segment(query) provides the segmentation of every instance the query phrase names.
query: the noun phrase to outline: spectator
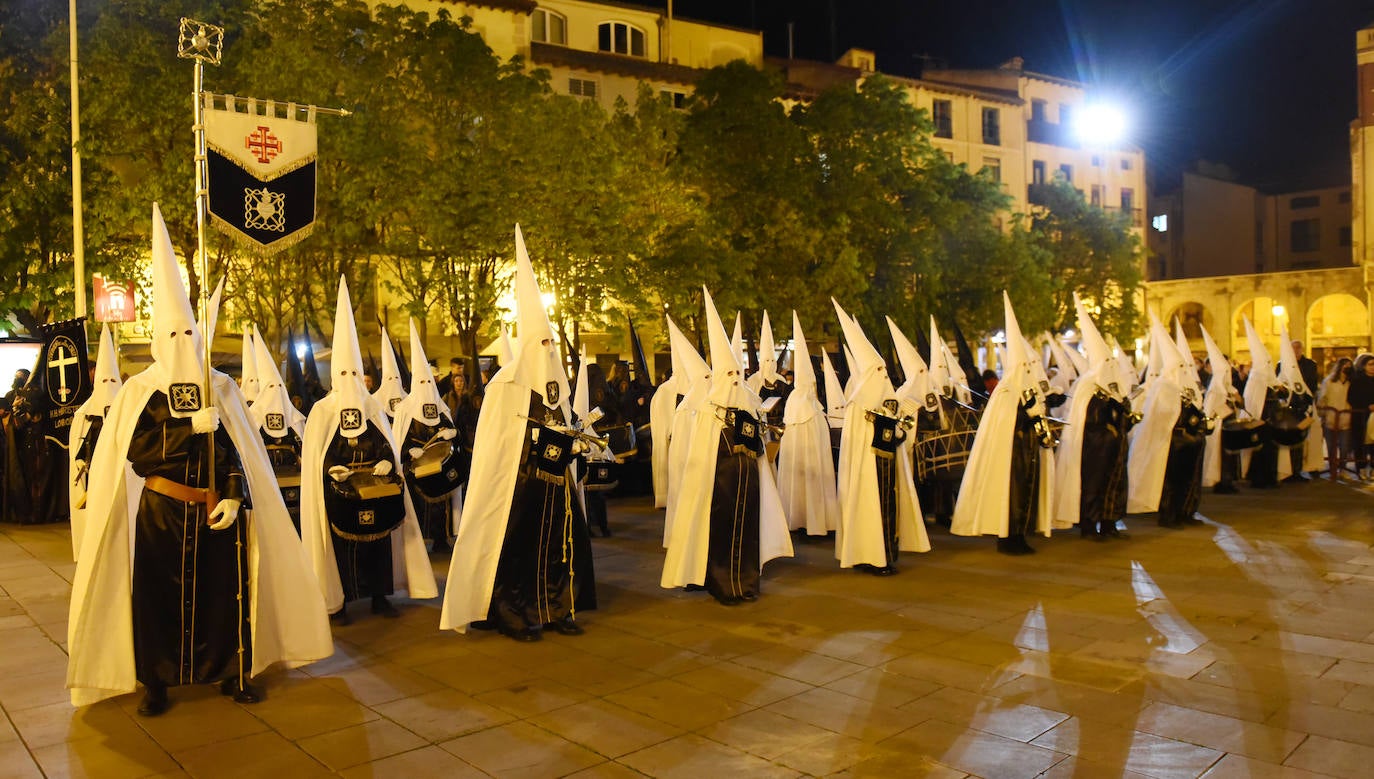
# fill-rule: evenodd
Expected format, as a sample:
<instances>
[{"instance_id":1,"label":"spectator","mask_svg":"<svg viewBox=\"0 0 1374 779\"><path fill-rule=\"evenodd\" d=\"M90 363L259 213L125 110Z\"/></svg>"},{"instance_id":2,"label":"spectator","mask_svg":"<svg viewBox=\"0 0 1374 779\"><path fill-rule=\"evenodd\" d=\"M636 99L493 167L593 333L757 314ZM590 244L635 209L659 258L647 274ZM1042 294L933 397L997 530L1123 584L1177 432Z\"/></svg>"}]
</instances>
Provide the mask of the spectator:
<instances>
[{"instance_id":1,"label":"spectator","mask_svg":"<svg viewBox=\"0 0 1374 779\"><path fill-rule=\"evenodd\" d=\"M1351 406L1348 398L1353 370L1352 361L1347 358L1341 358L1321 383L1316 403L1326 442L1329 476L1332 481L1338 480L1346 460L1349 456L1351 432Z\"/></svg>"},{"instance_id":2,"label":"spectator","mask_svg":"<svg viewBox=\"0 0 1374 779\"><path fill-rule=\"evenodd\" d=\"M1374 355L1365 353L1358 356L1355 361L1348 392L1348 400L1351 407L1351 428L1352 450L1356 464L1357 478L1366 479L1365 469L1370 466L1369 451L1370 447L1367 441L1367 428L1371 411L1374 407Z\"/></svg>"}]
</instances>

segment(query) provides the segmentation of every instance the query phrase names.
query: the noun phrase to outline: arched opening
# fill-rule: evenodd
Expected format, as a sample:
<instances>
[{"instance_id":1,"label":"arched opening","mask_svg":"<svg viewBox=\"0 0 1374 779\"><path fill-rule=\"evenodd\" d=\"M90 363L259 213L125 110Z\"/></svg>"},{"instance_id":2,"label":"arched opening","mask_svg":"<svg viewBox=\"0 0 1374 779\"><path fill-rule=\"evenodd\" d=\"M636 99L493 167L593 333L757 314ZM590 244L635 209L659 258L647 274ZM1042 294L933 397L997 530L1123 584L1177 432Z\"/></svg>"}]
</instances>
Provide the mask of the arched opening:
<instances>
[{"instance_id":1,"label":"arched opening","mask_svg":"<svg viewBox=\"0 0 1374 779\"><path fill-rule=\"evenodd\" d=\"M1200 303L1193 301L1188 301L1178 305L1168 313L1164 322L1170 333L1174 333L1174 320L1180 323L1191 350L1194 354L1205 355L1206 349L1202 333L1204 326L1209 333L1214 333L1214 321L1210 312Z\"/></svg>"},{"instance_id":2,"label":"arched opening","mask_svg":"<svg viewBox=\"0 0 1374 779\"><path fill-rule=\"evenodd\" d=\"M1288 326L1289 314L1285 306L1274 299L1266 296L1261 296L1247 301L1236 309L1232 319L1232 357L1237 364L1251 363L1249 342L1244 322L1246 317L1250 320L1274 363L1278 361L1278 351L1282 328Z\"/></svg>"},{"instance_id":3,"label":"arched opening","mask_svg":"<svg viewBox=\"0 0 1374 779\"><path fill-rule=\"evenodd\" d=\"M1344 292L1319 297L1310 307L1307 318L1306 351L1324 372L1330 362L1341 357L1354 357L1360 352L1368 349L1370 339L1368 329L1368 313L1365 303L1353 296Z\"/></svg>"}]
</instances>

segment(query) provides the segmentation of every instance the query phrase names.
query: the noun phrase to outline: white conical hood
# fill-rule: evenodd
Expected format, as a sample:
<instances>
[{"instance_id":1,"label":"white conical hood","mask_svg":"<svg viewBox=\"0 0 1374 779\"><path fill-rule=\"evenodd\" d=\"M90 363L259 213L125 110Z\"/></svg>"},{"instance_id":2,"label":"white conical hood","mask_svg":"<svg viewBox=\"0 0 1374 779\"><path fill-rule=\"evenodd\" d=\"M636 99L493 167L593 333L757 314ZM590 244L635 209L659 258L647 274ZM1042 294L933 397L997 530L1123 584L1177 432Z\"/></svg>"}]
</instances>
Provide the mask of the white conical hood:
<instances>
[{"instance_id":1,"label":"white conical hood","mask_svg":"<svg viewBox=\"0 0 1374 779\"><path fill-rule=\"evenodd\" d=\"M428 426L437 425L441 419L447 416L447 409L438 390L415 320L412 317L409 321L409 328L411 371L411 388L406 400L407 407L413 409L411 418ZM406 431L398 431L398 435L404 436Z\"/></svg>"},{"instance_id":2,"label":"white conical hood","mask_svg":"<svg viewBox=\"0 0 1374 779\"><path fill-rule=\"evenodd\" d=\"M708 290L703 286L704 306L706 315L711 361L711 386L709 397L712 403L724 407L745 408L749 405L743 383L743 370L739 356L725 330Z\"/></svg>"},{"instance_id":3,"label":"white conical hood","mask_svg":"<svg viewBox=\"0 0 1374 779\"><path fill-rule=\"evenodd\" d=\"M152 215L152 248L153 320L150 345L160 389L168 394L172 416L185 417L202 407L205 380L204 357L205 344L192 307L181 279L170 237L158 206L154 203Z\"/></svg>"},{"instance_id":4,"label":"white conical hood","mask_svg":"<svg viewBox=\"0 0 1374 779\"><path fill-rule=\"evenodd\" d=\"M850 361L851 382L867 374L881 370L885 375L886 371L885 363L881 355L868 339L857 321L849 315L832 296L832 304L836 311L844 335L847 357Z\"/></svg>"},{"instance_id":5,"label":"white conical hood","mask_svg":"<svg viewBox=\"0 0 1374 779\"><path fill-rule=\"evenodd\" d=\"M1088 360L1081 351L1077 347L1061 342L1064 352L1074 366L1075 374L1080 377L1087 373L1090 368Z\"/></svg>"},{"instance_id":6,"label":"white conical hood","mask_svg":"<svg viewBox=\"0 0 1374 779\"><path fill-rule=\"evenodd\" d=\"M516 272L514 281L517 321L519 330L513 358L491 381L516 382L540 395L546 407L560 409L566 421L570 416L568 380L559 355L559 351L521 231L517 224L515 231L516 257Z\"/></svg>"},{"instance_id":7,"label":"white conical hood","mask_svg":"<svg viewBox=\"0 0 1374 779\"><path fill-rule=\"evenodd\" d=\"M254 369L260 392L250 408L253 417L259 428L274 438L282 438L293 428L298 434L303 432L305 417L292 405L289 393L276 362L255 326L253 332L254 353L253 357Z\"/></svg>"},{"instance_id":8,"label":"white conical hood","mask_svg":"<svg viewBox=\"0 0 1374 779\"><path fill-rule=\"evenodd\" d=\"M1056 377L1061 379L1065 386L1071 385L1078 375L1077 364L1068 356L1068 348L1049 332L1045 330L1043 337L1048 347L1058 372Z\"/></svg>"},{"instance_id":9,"label":"white conical hood","mask_svg":"<svg viewBox=\"0 0 1374 779\"><path fill-rule=\"evenodd\" d=\"M1211 383L1223 382L1228 391L1233 387L1231 366L1228 360L1205 327L1200 325L1205 346L1208 354L1209 368L1212 374Z\"/></svg>"},{"instance_id":10,"label":"white conical hood","mask_svg":"<svg viewBox=\"0 0 1374 779\"><path fill-rule=\"evenodd\" d=\"M936 321L933 314L930 318L929 335L929 342L931 346L928 369L931 385L937 393L948 396L951 392L953 383L947 359L943 340L938 330Z\"/></svg>"},{"instance_id":11,"label":"white conical hood","mask_svg":"<svg viewBox=\"0 0 1374 779\"><path fill-rule=\"evenodd\" d=\"M1098 329L1085 304L1079 298L1074 292L1074 301L1077 325L1080 332L1080 342L1086 352L1090 367L1095 369L1113 359L1112 351Z\"/></svg>"},{"instance_id":12,"label":"white conical hood","mask_svg":"<svg viewBox=\"0 0 1374 779\"><path fill-rule=\"evenodd\" d=\"M331 393L337 397L340 416L338 433L347 438L358 437L365 429L368 416L366 401L367 393L363 378L363 367L351 301L345 277L341 275L338 288L331 355Z\"/></svg>"},{"instance_id":13,"label":"white conical hood","mask_svg":"<svg viewBox=\"0 0 1374 779\"><path fill-rule=\"evenodd\" d=\"M508 327L503 323L500 327L500 333L498 338L499 350L499 358L502 366L512 364L515 360L515 342L511 335Z\"/></svg>"},{"instance_id":14,"label":"white conical hood","mask_svg":"<svg viewBox=\"0 0 1374 779\"><path fill-rule=\"evenodd\" d=\"M1299 394L1312 394L1315 390L1307 386L1302 377L1295 350L1293 348L1287 325L1283 324L1280 329L1279 370L1278 380L1292 392Z\"/></svg>"},{"instance_id":15,"label":"white conical hood","mask_svg":"<svg viewBox=\"0 0 1374 779\"><path fill-rule=\"evenodd\" d=\"M1174 321L1175 329L1174 340L1176 349L1181 365L1181 373L1188 386L1194 389L1198 399L1202 390L1201 381L1189 343L1180 320L1176 317Z\"/></svg>"},{"instance_id":16,"label":"white conical hood","mask_svg":"<svg viewBox=\"0 0 1374 779\"><path fill-rule=\"evenodd\" d=\"M816 377L798 315L794 309L792 313L793 325L792 335L793 345L792 368L794 375L794 391L808 391L815 395L816 387Z\"/></svg>"},{"instance_id":17,"label":"white conical hood","mask_svg":"<svg viewBox=\"0 0 1374 779\"><path fill-rule=\"evenodd\" d=\"M201 328L202 333L212 349L217 327L218 317L225 284L225 277L221 276L207 303L207 315L208 327L203 322Z\"/></svg>"},{"instance_id":18,"label":"white conical hood","mask_svg":"<svg viewBox=\"0 0 1374 779\"><path fill-rule=\"evenodd\" d=\"M672 358L675 362L674 373L681 371L678 394L685 395L697 383L710 381L711 369L709 365L679 328L669 318L668 323Z\"/></svg>"},{"instance_id":19,"label":"white conical hood","mask_svg":"<svg viewBox=\"0 0 1374 779\"><path fill-rule=\"evenodd\" d=\"M243 330L241 360L241 374L240 389L245 401L251 403L256 399L260 391L260 380L257 373L256 364L256 343L253 336L254 327L245 324Z\"/></svg>"},{"instance_id":20,"label":"white conical hood","mask_svg":"<svg viewBox=\"0 0 1374 779\"><path fill-rule=\"evenodd\" d=\"M826 411L831 427L841 427L845 407L847 400L842 386L826 351L822 351L822 366L824 385L826 393Z\"/></svg>"},{"instance_id":21,"label":"white conical hood","mask_svg":"<svg viewBox=\"0 0 1374 779\"><path fill-rule=\"evenodd\" d=\"M388 334L383 328L380 335L381 340L380 351L382 358L382 369L379 385L372 395L379 403L389 418L394 417L396 405L406 397L406 392L402 384L397 359Z\"/></svg>"},{"instance_id":22,"label":"white conical hood","mask_svg":"<svg viewBox=\"0 0 1374 779\"><path fill-rule=\"evenodd\" d=\"M690 385L690 379L684 363L684 355L679 352L678 340L682 335L670 316L665 315L666 326L669 334L669 344L671 371L670 382L684 393L686 387Z\"/></svg>"},{"instance_id":23,"label":"white conical hood","mask_svg":"<svg viewBox=\"0 0 1374 779\"><path fill-rule=\"evenodd\" d=\"M782 379L778 369L774 336L768 313L764 310L759 343L759 372L763 382L773 383Z\"/></svg>"},{"instance_id":24,"label":"white conical hood","mask_svg":"<svg viewBox=\"0 0 1374 779\"><path fill-rule=\"evenodd\" d=\"M746 366L748 361L746 353L744 340L742 334L742 312L737 312L732 333L730 337L730 345L741 365Z\"/></svg>"},{"instance_id":25,"label":"white conical hood","mask_svg":"<svg viewBox=\"0 0 1374 779\"><path fill-rule=\"evenodd\" d=\"M886 319L905 379L903 385L896 391L900 398L913 400L918 403L925 404L927 397L933 393L932 384L927 365L917 349L903 333L891 318Z\"/></svg>"},{"instance_id":26,"label":"white conical hood","mask_svg":"<svg viewBox=\"0 0 1374 779\"><path fill-rule=\"evenodd\" d=\"M1183 384L1182 361L1173 340L1157 317L1151 314L1151 348L1149 362L1150 368L1147 372L1146 382L1162 377L1179 384Z\"/></svg>"},{"instance_id":27,"label":"white conical hood","mask_svg":"<svg viewBox=\"0 0 1374 779\"><path fill-rule=\"evenodd\" d=\"M1005 354L1003 358L1003 369L1004 379L1015 370L1029 368L1028 364L1032 359L1031 351L1026 348L1026 341L1017 321L1008 293L1004 289L1004 320Z\"/></svg>"},{"instance_id":28,"label":"white conical hood","mask_svg":"<svg viewBox=\"0 0 1374 779\"><path fill-rule=\"evenodd\" d=\"M103 417L110 406L122 385L120 369L111 331L108 324L103 324L99 341L95 370L95 376L91 395L82 407L85 415Z\"/></svg>"},{"instance_id":29,"label":"white conical hood","mask_svg":"<svg viewBox=\"0 0 1374 779\"><path fill-rule=\"evenodd\" d=\"M1251 375L1262 374L1267 376L1266 385L1273 376L1274 369L1272 360L1261 338L1248 318L1243 315L1243 320L1246 330L1251 363Z\"/></svg>"}]
</instances>

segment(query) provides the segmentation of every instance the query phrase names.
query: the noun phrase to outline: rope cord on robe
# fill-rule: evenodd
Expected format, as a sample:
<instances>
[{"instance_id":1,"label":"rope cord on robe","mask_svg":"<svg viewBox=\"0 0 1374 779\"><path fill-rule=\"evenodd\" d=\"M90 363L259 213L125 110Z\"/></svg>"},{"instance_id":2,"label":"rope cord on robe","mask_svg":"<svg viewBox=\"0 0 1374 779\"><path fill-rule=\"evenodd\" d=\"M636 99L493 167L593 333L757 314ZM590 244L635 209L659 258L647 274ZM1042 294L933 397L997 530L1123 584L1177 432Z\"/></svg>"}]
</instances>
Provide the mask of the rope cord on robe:
<instances>
[{"instance_id":1,"label":"rope cord on robe","mask_svg":"<svg viewBox=\"0 0 1374 779\"><path fill-rule=\"evenodd\" d=\"M573 563L575 548L573 544L573 528L574 516L572 506L573 497L571 479L565 479L564 486L565 501L563 550L562 561L568 565L569 585L569 617L575 620L576 612L576 595L575 568Z\"/></svg>"}]
</instances>

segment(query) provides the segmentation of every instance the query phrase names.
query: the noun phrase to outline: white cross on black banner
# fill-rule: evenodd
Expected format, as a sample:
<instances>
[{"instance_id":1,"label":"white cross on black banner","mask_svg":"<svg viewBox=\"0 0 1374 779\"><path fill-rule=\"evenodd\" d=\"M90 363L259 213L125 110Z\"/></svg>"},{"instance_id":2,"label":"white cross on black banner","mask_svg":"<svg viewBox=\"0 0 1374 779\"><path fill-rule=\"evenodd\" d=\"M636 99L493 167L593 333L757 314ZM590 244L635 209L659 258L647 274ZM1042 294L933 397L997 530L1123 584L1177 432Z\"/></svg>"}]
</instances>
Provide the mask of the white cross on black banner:
<instances>
[{"instance_id":1,"label":"white cross on black banner","mask_svg":"<svg viewBox=\"0 0 1374 779\"><path fill-rule=\"evenodd\" d=\"M37 333L43 340L37 363L27 386L29 399L43 416L46 434L58 439L65 445L72 417L78 407L88 399L92 390L88 361L85 317L41 326Z\"/></svg>"}]
</instances>

